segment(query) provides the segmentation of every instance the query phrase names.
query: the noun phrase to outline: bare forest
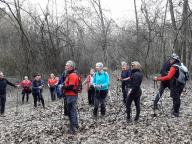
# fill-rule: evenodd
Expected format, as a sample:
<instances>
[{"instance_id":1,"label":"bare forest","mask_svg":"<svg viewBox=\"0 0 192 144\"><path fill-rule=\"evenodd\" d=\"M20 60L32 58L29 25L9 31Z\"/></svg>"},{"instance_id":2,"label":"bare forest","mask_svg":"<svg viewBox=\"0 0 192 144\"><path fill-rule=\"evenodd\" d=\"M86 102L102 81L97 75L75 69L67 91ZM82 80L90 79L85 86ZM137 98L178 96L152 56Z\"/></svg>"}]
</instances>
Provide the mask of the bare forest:
<instances>
[{"instance_id":1,"label":"bare forest","mask_svg":"<svg viewBox=\"0 0 192 144\"><path fill-rule=\"evenodd\" d=\"M0 97L0 144L73 144L80 143L96 144L94 143L125 144L192 144L192 84L190 78L185 81L180 87L182 91L177 93L178 87L164 87L164 96L161 97L160 90L163 79L174 69L175 71L173 78L180 69L173 67L169 68L166 76L158 77L163 64L168 61L168 56L174 56L170 60L182 62L188 69L189 75L192 76L192 0L129 0L133 5L133 16L128 15L118 20L111 15L112 10L106 7L103 0L52 0L45 0L44 4L34 4L33 0L0 0L0 91L5 92ZM70 76L66 74L63 82L59 83L62 77L57 77L64 73L65 67L67 72L73 71L77 81L80 82L79 75L75 74L76 67L83 76L83 81L88 79L85 78L89 72L90 68L95 68L95 64L97 72L94 71L90 79L89 88L93 86L93 96L94 102L90 105L85 86L81 93L74 93L74 84L70 90L70 85L66 86L66 82ZM125 94L122 86L124 79L122 78L123 68L128 72L128 65L131 66L130 76L126 77L128 81L132 81L133 74L137 73L139 83L136 91L139 92L138 101L134 100L132 106L130 96L134 88L128 88L128 83ZM68 102L65 98L71 97L76 98L70 106L75 111L74 114L78 120L77 125L73 124L74 133L70 133L72 122L70 114L64 115L65 106L69 106ZM106 104L103 109L103 117L100 109L100 115L94 117L94 112L96 105L96 94L101 95L102 89L105 95L102 105ZM21 83L17 84L21 80L29 82L28 88L29 100L25 103L22 99L23 92L26 87L22 87ZM92 81L96 80L97 73L105 76L106 85L97 85ZM6 87L1 86L8 83L7 79L14 83L12 86L16 88ZM129 121L128 114L136 117L138 111L138 119L133 121ZM158 110L154 108L154 103L156 96L158 99ZM49 74L54 90L49 84L49 80L47 81ZM103 69L103 65L108 68L106 73ZM173 54L177 53L178 60ZM107 0L109 5L112 0ZM69 95L64 95L67 90ZM131 103L128 107L128 99ZM96 64L101 65L98 69ZM44 83L42 79L41 73L43 75ZM174 79L165 80L169 82ZM53 73L53 80L50 74ZM33 82L29 81L34 77ZM56 92L61 93L56 96ZM126 63L123 66L121 62ZM136 72L132 74L135 69Z\"/></svg>"},{"instance_id":2,"label":"bare forest","mask_svg":"<svg viewBox=\"0 0 192 144\"><path fill-rule=\"evenodd\" d=\"M59 73L63 71L64 62L69 59L73 59L77 64L80 71L87 73L89 68L94 66L97 61L101 61L112 70L119 68L120 61L124 60L130 62L134 60L142 62L143 70L146 76L153 73L158 72L163 63L172 52L176 52L191 71L192 28L192 21L191 2L187 0L180 0L176 1L168 0L142 0L138 2L135 0L135 20L131 20L118 25L115 20L108 16L109 11L102 6L102 1L98 0L87 0L87 5L81 5L85 1L77 0L63 0L64 6L62 13L57 14L57 1L52 0L48 0L46 4L46 9L42 9L40 5L34 6L27 1L15 0L11 1L5 0L0 0L0 7L0 67L7 75L16 76L23 76L26 74L31 75L35 72L40 72L48 75L50 72ZM39 11L35 10L38 6ZM24 7L25 4L29 5Z\"/></svg>"}]
</instances>

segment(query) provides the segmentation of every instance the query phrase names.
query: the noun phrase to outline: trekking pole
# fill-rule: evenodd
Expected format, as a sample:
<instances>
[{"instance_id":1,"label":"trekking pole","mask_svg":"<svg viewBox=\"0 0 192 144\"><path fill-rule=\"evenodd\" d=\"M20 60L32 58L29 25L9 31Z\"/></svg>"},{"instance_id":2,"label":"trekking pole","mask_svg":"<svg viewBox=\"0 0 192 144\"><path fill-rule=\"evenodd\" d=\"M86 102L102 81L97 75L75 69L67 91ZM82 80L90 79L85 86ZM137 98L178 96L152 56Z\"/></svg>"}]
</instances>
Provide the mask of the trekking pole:
<instances>
[{"instance_id":1,"label":"trekking pole","mask_svg":"<svg viewBox=\"0 0 192 144\"><path fill-rule=\"evenodd\" d=\"M79 108L77 103L77 110L79 117L79 122L81 118Z\"/></svg>"},{"instance_id":2,"label":"trekking pole","mask_svg":"<svg viewBox=\"0 0 192 144\"><path fill-rule=\"evenodd\" d=\"M110 101L111 105L112 104L112 100L110 88L108 92L108 93Z\"/></svg>"},{"instance_id":3,"label":"trekking pole","mask_svg":"<svg viewBox=\"0 0 192 144\"><path fill-rule=\"evenodd\" d=\"M48 95L48 107L49 105L49 100L50 102L49 93Z\"/></svg>"},{"instance_id":4,"label":"trekking pole","mask_svg":"<svg viewBox=\"0 0 192 144\"><path fill-rule=\"evenodd\" d=\"M160 96L159 89L157 81L154 81L154 89L157 89L159 91L157 93L160 104L161 105L159 105L162 112L165 113L163 106L162 97ZM155 110L154 112L154 116L156 116Z\"/></svg>"},{"instance_id":5,"label":"trekking pole","mask_svg":"<svg viewBox=\"0 0 192 144\"><path fill-rule=\"evenodd\" d=\"M19 115L18 114L18 99L19 101L18 94L18 90L16 91L17 95L16 102L16 107L15 116Z\"/></svg>"},{"instance_id":6,"label":"trekking pole","mask_svg":"<svg viewBox=\"0 0 192 144\"><path fill-rule=\"evenodd\" d=\"M115 122L119 113L120 113L122 108L123 108L124 104L123 103L120 107L119 111L117 112L115 116L114 120Z\"/></svg>"},{"instance_id":7,"label":"trekking pole","mask_svg":"<svg viewBox=\"0 0 192 144\"><path fill-rule=\"evenodd\" d=\"M60 115L60 119L62 119L64 106L64 97L62 97L61 102L61 108Z\"/></svg>"}]
</instances>

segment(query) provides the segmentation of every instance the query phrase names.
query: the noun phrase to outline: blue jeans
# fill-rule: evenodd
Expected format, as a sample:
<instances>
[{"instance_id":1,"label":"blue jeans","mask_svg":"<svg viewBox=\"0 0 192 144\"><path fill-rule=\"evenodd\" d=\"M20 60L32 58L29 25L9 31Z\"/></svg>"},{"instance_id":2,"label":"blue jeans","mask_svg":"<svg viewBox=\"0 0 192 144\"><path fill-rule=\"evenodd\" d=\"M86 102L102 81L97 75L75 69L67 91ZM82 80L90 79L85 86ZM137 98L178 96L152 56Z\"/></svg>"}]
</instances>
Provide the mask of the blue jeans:
<instances>
[{"instance_id":1,"label":"blue jeans","mask_svg":"<svg viewBox=\"0 0 192 144\"><path fill-rule=\"evenodd\" d=\"M77 98L79 97L75 96L66 96L67 106L68 114L70 122L70 128L71 130L75 130L75 128L78 128L78 124L77 111L76 105L77 103Z\"/></svg>"}]
</instances>

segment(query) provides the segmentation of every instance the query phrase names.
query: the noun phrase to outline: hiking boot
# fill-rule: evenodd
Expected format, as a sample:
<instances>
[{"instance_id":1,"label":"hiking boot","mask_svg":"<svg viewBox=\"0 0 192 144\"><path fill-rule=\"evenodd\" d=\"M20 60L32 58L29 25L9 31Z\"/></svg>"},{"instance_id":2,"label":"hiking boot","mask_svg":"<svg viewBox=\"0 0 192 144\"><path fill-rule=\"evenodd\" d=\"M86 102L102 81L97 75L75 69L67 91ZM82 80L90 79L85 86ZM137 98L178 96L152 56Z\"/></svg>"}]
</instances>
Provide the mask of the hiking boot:
<instances>
[{"instance_id":1,"label":"hiking boot","mask_svg":"<svg viewBox=\"0 0 192 144\"><path fill-rule=\"evenodd\" d=\"M0 113L0 117L7 117L3 114L5 113L1 114Z\"/></svg>"},{"instance_id":2,"label":"hiking boot","mask_svg":"<svg viewBox=\"0 0 192 144\"><path fill-rule=\"evenodd\" d=\"M138 122L139 118L139 116L136 116L134 120L136 122Z\"/></svg>"},{"instance_id":3,"label":"hiking boot","mask_svg":"<svg viewBox=\"0 0 192 144\"><path fill-rule=\"evenodd\" d=\"M127 119L127 122L128 124L132 122L132 120L131 119Z\"/></svg>"},{"instance_id":4,"label":"hiking boot","mask_svg":"<svg viewBox=\"0 0 192 144\"><path fill-rule=\"evenodd\" d=\"M177 112L172 112L172 115L175 117L179 117L179 112L175 113Z\"/></svg>"},{"instance_id":5,"label":"hiking boot","mask_svg":"<svg viewBox=\"0 0 192 144\"><path fill-rule=\"evenodd\" d=\"M78 132L74 129L69 129L67 133L72 135L76 135L77 133Z\"/></svg>"},{"instance_id":6,"label":"hiking boot","mask_svg":"<svg viewBox=\"0 0 192 144\"><path fill-rule=\"evenodd\" d=\"M97 120L97 115L94 115L93 113L93 119L96 120Z\"/></svg>"},{"instance_id":7,"label":"hiking boot","mask_svg":"<svg viewBox=\"0 0 192 144\"><path fill-rule=\"evenodd\" d=\"M93 118L96 119L97 119L97 115L98 115L97 109L94 109L93 112Z\"/></svg>"},{"instance_id":8,"label":"hiking boot","mask_svg":"<svg viewBox=\"0 0 192 144\"><path fill-rule=\"evenodd\" d=\"M159 110L159 106L156 104L154 104L153 109L154 110Z\"/></svg>"}]
</instances>

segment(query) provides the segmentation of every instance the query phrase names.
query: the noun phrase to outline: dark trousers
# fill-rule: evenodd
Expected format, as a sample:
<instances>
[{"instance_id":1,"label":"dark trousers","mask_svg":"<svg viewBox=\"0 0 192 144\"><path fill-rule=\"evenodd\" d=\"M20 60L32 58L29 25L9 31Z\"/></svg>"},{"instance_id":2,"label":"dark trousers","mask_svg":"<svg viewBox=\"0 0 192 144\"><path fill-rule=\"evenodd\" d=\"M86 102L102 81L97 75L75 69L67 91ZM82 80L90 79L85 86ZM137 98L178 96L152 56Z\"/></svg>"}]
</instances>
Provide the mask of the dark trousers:
<instances>
[{"instance_id":1,"label":"dark trousers","mask_svg":"<svg viewBox=\"0 0 192 144\"><path fill-rule=\"evenodd\" d=\"M51 87L50 86L51 99L53 101L57 100L56 99L55 90L55 86Z\"/></svg>"},{"instance_id":2,"label":"dark trousers","mask_svg":"<svg viewBox=\"0 0 192 144\"><path fill-rule=\"evenodd\" d=\"M181 103L180 97L185 85L183 84L177 83L176 85L171 88L171 96L173 99L173 109L174 113L179 113L179 111Z\"/></svg>"},{"instance_id":3,"label":"dark trousers","mask_svg":"<svg viewBox=\"0 0 192 144\"><path fill-rule=\"evenodd\" d=\"M88 91L88 101L89 105L94 105L95 89L95 88L91 86Z\"/></svg>"},{"instance_id":4,"label":"dark trousers","mask_svg":"<svg viewBox=\"0 0 192 144\"><path fill-rule=\"evenodd\" d=\"M169 82L162 82L161 81L159 90L155 98L154 103L154 108L153 106L154 110L158 109L158 105L157 105L159 101L159 100L161 97L165 89L168 88L170 89L170 85Z\"/></svg>"},{"instance_id":5,"label":"dark trousers","mask_svg":"<svg viewBox=\"0 0 192 144\"><path fill-rule=\"evenodd\" d=\"M141 89L138 89L140 90L133 92L132 90L130 93L127 98L126 104L127 112L127 118L128 120L131 119L131 115L130 117L131 113L131 107L132 101L134 101L136 108L136 113L135 120L138 120L140 113L140 98L142 91L141 93Z\"/></svg>"},{"instance_id":6,"label":"dark trousers","mask_svg":"<svg viewBox=\"0 0 192 144\"><path fill-rule=\"evenodd\" d=\"M100 109L101 115L105 115L106 111L106 98L108 91L106 90L96 90L96 92L94 102L94 106L93 115L96 116L97 116L99 106L100 104Z\"/></svg>"},{"instance_id":7,"label":"dark trousers","mask_svg":"<svg viewBox=\"0 0 192 144\"><path fill-rule=\"evenodd\" d=\"M128 94L128 86L126 85L122 85L122 89L123 97L123 103L126 104L126 102Z\"/></svg>"},{"instance_id":8,"label":"dark trousers","mask_svg":"<svg viewBox=\"0 0 192 144\"><path fill-rule=\"evenodd\" d=\"M78 123L77 112L77 108L76 106L77 102L77 98L79 97L75 96L66 96L67 106L68 114L70 122L70 130L74 131L76 127L77 129L78 127Z\"/></svg>"},{"instance_id":9,"label":"dark trousers","mask_svg":"<svg viewBox=\"0 0 192 144\"><path fill-rule=\"evenodd\" d=\"M2 94L4 95L0 95L0 113L3 114L4 114L5 108L6 98L6 94Z\"/></svg>"},{"instance_id":10,"label":"dark trousers","mask_svg":"<svg viewBox=\"0 0 192 144\"><path fill-rule=\"evenodd\" d=\"M34 107L37 107L37 101L40 102L41 101L43 107L45 107L44 102L44 101L43 97L41 93L31 93L33 94L34 102Z\"/></svg>"},{"instance_id":11,"label":"dark trousers","mask_svg":"<svg viewBox=\"0 0 192 144\"><path fill-rule=\"evenodd\" d=\"M26 102L28 102L29 97L29 93L24 93L26 92L22 93L22 103L24 103L24 100L26 94Z\"/></svg>"},{"instance_id":12,"label":"dark trousers","mask_svg":"<svg viewBox=\"0 0 192 144\"><path fill-rule=\"evenodd\" d=\"M29 98L29 94L31 93L31 89L23 89L22 92L22 103L24 103L25 96L26 94L26 102L28 102Z\"/></svg>"}]
</instances>

